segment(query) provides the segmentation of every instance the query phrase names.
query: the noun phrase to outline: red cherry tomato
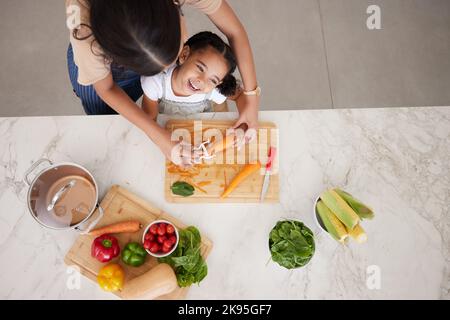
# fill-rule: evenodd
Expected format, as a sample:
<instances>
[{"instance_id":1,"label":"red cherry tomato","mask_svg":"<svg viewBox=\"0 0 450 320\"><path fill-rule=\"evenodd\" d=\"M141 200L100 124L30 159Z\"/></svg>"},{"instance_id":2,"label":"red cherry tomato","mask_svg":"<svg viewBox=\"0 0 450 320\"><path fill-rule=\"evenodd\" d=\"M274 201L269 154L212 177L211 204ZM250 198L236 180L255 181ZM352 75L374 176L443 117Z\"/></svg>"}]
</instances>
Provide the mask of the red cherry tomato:
<instances>
[{"instance_id":1,"label":"red cherry tomato","mask_svg":"<svg viewBox=\"0 0 450 320\"><path fill-rule=\"evenodd\" d=\"M172 248L173 244L171 240L169 239L168 239L164 241L163 246L164 247L168 247L170 249Z\"/></svg>"},{"instance_id":2,"label":"red cherry tomato","mask_svg":"<svg viewBox=\"0 0 450 320\"><path fill-rule=\"evenodd\" d=\"M152 242L149 240L145 240L143 246L145 249L149 250L151 246Z\"/></svg>"},{"instance_id":3,"label":"red cherry tomato","mask_svg":"<svg viewBox=\"0 0 450 320\"><path fill-rule=\"evenodd\" d=\"M173 235L169 237L170 242L171 240L172 245L175 245L177 240L176 236L174 235Z\"/></svg>"},{"instance_id":4,"label":"red cherry tomato","mask_svg":"<svg viewBox=\"0 0 450 320\"><path fill-rule=\"evenodd\" d=\"M161 223L158 228L157 231L158 235L162 236L166 234L166 224L162 223Z\"/></svg>"},{"instance_id":5,"label":"red cherry tomato","mask_svg":"<svg viewBox=\"0 0 450 320\"><path fill-rule=\"evenodd\" d=\"M151 226L150 229L149 228L151 234L156 235L157 235L158 228L158 224L155 224Z\"/></svg>"},{"instance_id":6,"label":"red cherry tomato","mask_svg":"<svg viewBox=\"0 0 450 320\"><path fill-rule=\"evenodd\" d=\"M155 240L155 236L149 232L145 235L144 240L149 240L153 242Z\"/></svg>"},{"instance_id":7,"label":"red cherry tomato","mask_svg":"<svg viewBox=\"0 0 450 320\"><path fill-rule=\"evenodd\" d=\"M167 237L165 236L158 236L157 238L157 242L161 244L163 244L167 239Z\"/></svg>"},{"instance_id":8,"label":"red cherry tomato","mask_svg":"<svg viewBox=\"0 0 450 320\"><path fill-rule=\"evenodd\" d=\"M159 247L158 243L152 243L149 249L150 252L154 253L158 253L160 250L160 245Z\"/></svg>"},{"instance_id":9,"label":"red cherry tomato","mask_svg":"<svg viewBox=\"0 0 450 320\"><path fill-rule=\"evenodd\" d=\"M173 226L169 224L168 224L166 228L166 232L169 234L173 234L175 231L175 230L174 226Z\"/></svg>"},{"instance_id":10,"label":"red cherry tomato","mask_svg":"<svg viewBox=\"0 0 450 320\"><path fill-rule=\"evenodd\" d=\"M168 253L171 249L170 247L163 246L162 249L163 254L164 253Z\"/></svg>"}]
</instances>

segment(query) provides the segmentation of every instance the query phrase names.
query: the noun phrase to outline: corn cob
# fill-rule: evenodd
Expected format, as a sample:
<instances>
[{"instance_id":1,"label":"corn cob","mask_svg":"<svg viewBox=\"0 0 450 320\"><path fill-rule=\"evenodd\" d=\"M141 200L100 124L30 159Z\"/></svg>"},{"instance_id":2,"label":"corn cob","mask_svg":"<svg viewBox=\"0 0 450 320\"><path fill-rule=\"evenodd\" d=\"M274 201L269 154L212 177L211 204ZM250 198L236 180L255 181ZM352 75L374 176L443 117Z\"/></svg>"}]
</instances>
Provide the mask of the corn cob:
<instances>
[{"instance_id":1,"label":"corn cob","mask_svg":"<svg viewBox=\"0 0 450 320\"><path fill-rule=\"evenodd\" d=\"M320 195L321 199L324 203L336 216L347 228L349 230L351 230L359 223L360 219L353 209L333 190L327 190Z\"/></svg>"},{"instance_id":2,"label":"corn cob","mask_svg":"<svg viewBox=\"0 0 450 320\"><path fill-rule=\"evenodd\" d=\"M363 243L367 241L367 235L362 227L358 224L350 231L347 230L349 235L355 240L359 243Z\"/></svg>"},{"instance_id":3,"label":"corn cob","mask_svg":"<svg viewBox=\"0 0 450 320\"><path fill-rule=\"evenodd\" d=\"M325 205L322 201L318 201L316 208L323 223L326 229L330 234L334 238L338 241L342 243L348 236L347 231L344 226L339 220Z\"/></svg>"},{"instance_id":4,"label":"corn cob","mask_svg":"<svg viewBox=\"0 0 450 320\"><path fill-rule=\"evenodd\" d=\"M342 190L338 189L334 189L335 192L345 200L348 204L357 214L361 219L372 219L374 216L373 210L348 193Z\"/></svg>"}]
</instances>

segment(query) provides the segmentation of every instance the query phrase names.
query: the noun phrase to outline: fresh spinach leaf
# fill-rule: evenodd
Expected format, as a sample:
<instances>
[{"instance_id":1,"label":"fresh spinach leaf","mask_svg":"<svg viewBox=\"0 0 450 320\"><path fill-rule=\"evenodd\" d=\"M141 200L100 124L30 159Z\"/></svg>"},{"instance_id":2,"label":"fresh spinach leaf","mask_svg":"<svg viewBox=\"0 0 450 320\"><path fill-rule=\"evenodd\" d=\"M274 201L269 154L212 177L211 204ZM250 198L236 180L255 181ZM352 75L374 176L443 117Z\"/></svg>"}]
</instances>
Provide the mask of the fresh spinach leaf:
<instances>
[{"instance_id":1,"label":"fresh spinach leaf","mask_svg":"<svg viewBox=\"0 0 450 320\"><path fill-rule=\"evenodd\" d=\"M172 193L176 195L179 195L184 197L188 197L193 195L195 190L193 186L186 182L182 181L176 181L171 187Z\"/></svg>"},{"instance_id":2,"label":"fresh spinach leaf","mask_svg":"<svg viewBox=\"0 0 450 320\"><path fill-rule=\"evenodd\" d=\"M177 278L178 283L180 287L187 287L195 283L201 282L206 276L208 271L206 263L201 255L201 235L197 228L192 226L179 231L179 243L175 251L167 257L157 259L161 263L166 263L174 268Z\"/></svg>"}]
</instances>

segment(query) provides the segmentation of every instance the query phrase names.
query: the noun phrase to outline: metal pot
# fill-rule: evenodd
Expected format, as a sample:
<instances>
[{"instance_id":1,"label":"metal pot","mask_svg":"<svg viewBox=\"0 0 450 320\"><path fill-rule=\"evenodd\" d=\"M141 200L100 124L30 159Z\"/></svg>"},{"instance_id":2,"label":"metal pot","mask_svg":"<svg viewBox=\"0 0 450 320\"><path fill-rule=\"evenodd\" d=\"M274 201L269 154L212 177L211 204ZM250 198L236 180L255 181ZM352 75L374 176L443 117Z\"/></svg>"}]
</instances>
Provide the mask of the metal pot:
<instances>
[{"instance_id":1,"label":"metal pot","mask_svg":"<svg viewBox=\"0 0 450 320\"><path fill-rule=\"evenodd\" d=\"M27 198L28 206L31 214L35 220L43 226L51 229L60 230L74 229L83 233L88 233L98 222L103 216L103 210L98 203L98 186L92 174L86 169L79 165L72 163L67 163L53 164L49 159L40 159L32 165L25 175L24 180L29 186ZM93 215L96 210L98 208L99 215L85 230L83 226ZM30 176L42 163L47 163L47 167L43 169L31 180Z\"/></svg>"}]
</instances>

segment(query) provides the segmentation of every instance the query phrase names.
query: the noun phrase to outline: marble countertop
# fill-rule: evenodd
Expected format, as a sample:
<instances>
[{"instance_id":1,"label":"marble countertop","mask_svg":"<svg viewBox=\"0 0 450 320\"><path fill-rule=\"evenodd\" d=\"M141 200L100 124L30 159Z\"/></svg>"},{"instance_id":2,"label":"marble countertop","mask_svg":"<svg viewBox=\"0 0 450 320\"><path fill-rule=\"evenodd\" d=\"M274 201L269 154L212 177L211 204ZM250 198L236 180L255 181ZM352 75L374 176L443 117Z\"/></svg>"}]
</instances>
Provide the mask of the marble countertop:
<instances>
[{"instance_id":1,"label":"marble countertop","mask_svg":"<svg viewBox=\"0 0 450 320\"><path fill-rule=\"evenodd\" d=\"M199 286L193 286L187 297L192 299L450 299L450 107L410 108L260 112L260 119L275 122L280 130L280 202L276 204L205 204L183 205L165 203L163 190L164 158L157 148L146 136L120 116L17 118L0 118L0 299L117 299L111 294L102 292L96 284L82 276L79 288L72 285L74 273L64 265L63 258L77 236L76 231L53 231L42 228L30 215L26 202L28 187L23 181L24 173L34 161L44 157L56 162L69 161L82 165L91 171L97 180L101 198L113 183L121 185L186 223L198 226L215 244L208 259L209 275ZM323 189L336 186L342 187L373 207L376 219L363 223L369 238L367 243L344 246L332 240L316 226L312 215L313 201ZM277 221L286 218L294 218L302 221L315 232L316 252L310 263L304 268L287 270L270 261L268 234ZM236 119L235 113L197 115L203 119Z\"/></svg>"}]
</instances>

